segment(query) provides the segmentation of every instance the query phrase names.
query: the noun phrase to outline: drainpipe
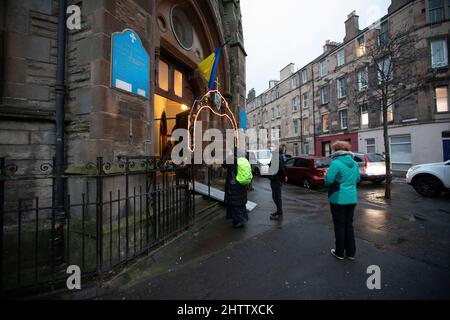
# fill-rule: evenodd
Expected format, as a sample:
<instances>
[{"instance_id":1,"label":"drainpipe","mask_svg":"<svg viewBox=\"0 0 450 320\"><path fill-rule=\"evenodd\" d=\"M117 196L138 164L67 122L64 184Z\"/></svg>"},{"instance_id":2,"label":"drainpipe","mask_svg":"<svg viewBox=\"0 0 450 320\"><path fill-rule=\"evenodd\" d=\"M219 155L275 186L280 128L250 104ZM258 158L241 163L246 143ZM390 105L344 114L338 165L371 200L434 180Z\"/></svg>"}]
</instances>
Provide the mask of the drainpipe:
<instances>
[{"instance_id":1,"label":"drainpipe","mask_svg":"<svg viewBox=\"0 0 450 320\"><path fill-rule=\"evenodd\" d=\"M1 12L0 21L1 21L0 28L0 37L1 35L0 44L0 59L1 63L0 70L0 101L1 105L3 103L3 99L5 72L5 67L6 61L4 61L4 60L6 56L6 15L8 3L8 1L3 1L1 5L0 3L1 8Z\"/></svg>"},{"instance_id":2,"label":"drainpipe","mask_svg":"<svg viewBox=\"0 0 450 320\"><path fill-rule=\"evenodd\" d=\"M301 87L300 85L299 92L299 99L300 117L300 135L301 141L300 145L301 151L300 149L300 154L304 154L304 141L303 122L304 121L303 114L303 107L304 107L302 103L302 92Z\"/></svg>"},{"instance_id":3,"label":"drainpipe","mask_svg":"<svg viewBox=\"0 0 450 320\"><path fill-rule=\"evenodd\" d=\"M56 83L55 87L56 101L56 110L55 114L56 130L56 151L54 163L55 183L54 196L55 194L54 205L56 210L52 210L53 212L52 217L51 256L52 278L55 273L57 267L62 265L64 261L64 241L63 234L65 218L65 183L64 179L65 163L65 146L64 142L65 124L65 69L66 47L66 0L59 0L58 27L57 52Z\"/></svg>"},{"instance_id":4,"label":"drainpipe","mask_svg":"<svg viewBox=\"0 0 450 320\"><path fill-rule=\"evenodd\" d=\"M317 157L316 139L316 131L315 112L315 83L314 66L314 62L312 65L312 105L313 113L312 117L313 121L313 137L314 149L314 153Z\"/></svg>"},{"instance_id":5,"label":"drainpipe","mask_svg":"<svg viewBox=\"0 0 450 320\"><path fill-rule=\"evenodd\" d=\"M64 108L65 98L65 69L66 47L66 0L59 0L58 28L57 53L57 70L55 91L56 95L56 156L55 160L56 186L56 205L58 212L63 211L64 205L64 183L65 151L64 137L65 129L65 112Z\"/></svg>"}]
</instances>

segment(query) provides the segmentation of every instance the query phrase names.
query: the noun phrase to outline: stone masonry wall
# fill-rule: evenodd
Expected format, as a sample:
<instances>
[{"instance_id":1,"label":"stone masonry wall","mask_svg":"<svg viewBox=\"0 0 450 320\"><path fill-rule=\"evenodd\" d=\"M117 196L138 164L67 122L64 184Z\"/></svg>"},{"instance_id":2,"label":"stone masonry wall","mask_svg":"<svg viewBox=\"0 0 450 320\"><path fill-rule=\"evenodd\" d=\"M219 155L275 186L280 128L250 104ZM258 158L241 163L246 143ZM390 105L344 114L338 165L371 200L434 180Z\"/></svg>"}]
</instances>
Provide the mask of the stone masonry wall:
<instances>
[{"instance_id":1,"label":"stone masonry wall","mask_svg":"<svg viewBox=\"0 0 450 320\"><path fill-rule=\"evenodd\" d=\"M152 14L154 10L154 1L138 1L126 0L110 1L91 0L82 2L83 22L83 30L70 33L68 50L69 74L68 85L69 99L68 104L72 121L68 127L68 138L69 142L67 155L70 163L75 166L94 161L96 156L101 156L110 161L115 160L120 155L150 155L152 117L153 89L150 90L150 98L147 100L110 88L111 36L114 32L120 32L127 28L133 29L139 36L151 58L151 65L149 69L153 71L153 36L154 20ZM150 71L150 83L154 83L154 74Z\"/></svg>"}]
</instances>

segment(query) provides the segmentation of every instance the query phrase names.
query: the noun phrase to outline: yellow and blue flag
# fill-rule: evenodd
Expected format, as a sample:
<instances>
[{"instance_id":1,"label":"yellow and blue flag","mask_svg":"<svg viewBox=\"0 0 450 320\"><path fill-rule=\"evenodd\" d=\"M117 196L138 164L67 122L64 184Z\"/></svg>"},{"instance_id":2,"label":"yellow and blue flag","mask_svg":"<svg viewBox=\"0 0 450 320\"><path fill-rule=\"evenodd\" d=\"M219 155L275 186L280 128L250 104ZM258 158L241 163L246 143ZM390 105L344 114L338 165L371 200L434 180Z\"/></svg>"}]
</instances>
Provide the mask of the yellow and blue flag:
<instances>
[{"instance_id":1,"label":"yellow and blue flag","mask_svg":"<svg viewBox=\"0 0 450 320\"><path fill-rule=\"evenodd\" d=\"M226 44L225 42L225 44L216 49L216 50L199 64L198 67L201 72L205 78L209 83L208 86L209 90L214 90L215 88L215 82L217 71L217 69L221 54L223 48Z\"/></svg>"}]
</instances>

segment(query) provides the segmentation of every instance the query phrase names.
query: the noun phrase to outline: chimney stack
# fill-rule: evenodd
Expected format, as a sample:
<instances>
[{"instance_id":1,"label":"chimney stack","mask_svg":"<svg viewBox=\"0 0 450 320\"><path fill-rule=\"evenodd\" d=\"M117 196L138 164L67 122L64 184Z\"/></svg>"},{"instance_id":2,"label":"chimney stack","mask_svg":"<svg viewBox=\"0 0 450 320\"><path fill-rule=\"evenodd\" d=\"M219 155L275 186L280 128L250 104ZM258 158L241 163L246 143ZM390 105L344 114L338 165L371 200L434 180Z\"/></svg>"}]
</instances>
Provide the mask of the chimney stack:
<instances>
[{"instance_id":1,"label":"chimney stack","mask_svg":"<svg viewBox=\"0 0 450 320\"><path fill-rule=\"evenodd\" d=\"M344 39L344 43L352 39L357 36L360 32L359 25L359 17L356 13L356 11L354 11L349 14L345 23L346 34Z\"/></svg>"},{"instance_id":2,"label":"chimney stack","mask_svg":"<svg viewBox=\"0 0 450 320\"><path fill-rule=\"evenodd\" d=\"M334 49L338 46L338 43L334 41L328 40L327 39L323 48L325 53L326 52L327 52Z\"/></svg>"},{"instance_id":3,"label":"chimney stack","mask_svg":"<svg viewBox=\"0 0 450 320\"><path fill-rule=\"evenodd\" d=\"M392 0L391 3L391 4L388 9L388 12L389 14L397 10L410 2L414 1L412 0Z\"/></svg>"},{"instance_id":4,"label":"chimney stack","mask_svg":"<svg viewBox=\"0 0 450 320\"><path fill-rule=\"evenodd\" d=\"M295 72L295 65L294 63L290 63L284 68L280 71L280 81L283 81L287 79L292 76Z\"/></svg>"},{"instance_id":5,"label":"chimney stack","mask_svg":"<svg viewBox=\"0 0 450 320\"><path fill-rule=\"evenodd\" d=\"M247 100L250 101L255 99L256 97L256 92L254 88L252 88L248 93L248 95Z\"/></svg>"}]
</instances>

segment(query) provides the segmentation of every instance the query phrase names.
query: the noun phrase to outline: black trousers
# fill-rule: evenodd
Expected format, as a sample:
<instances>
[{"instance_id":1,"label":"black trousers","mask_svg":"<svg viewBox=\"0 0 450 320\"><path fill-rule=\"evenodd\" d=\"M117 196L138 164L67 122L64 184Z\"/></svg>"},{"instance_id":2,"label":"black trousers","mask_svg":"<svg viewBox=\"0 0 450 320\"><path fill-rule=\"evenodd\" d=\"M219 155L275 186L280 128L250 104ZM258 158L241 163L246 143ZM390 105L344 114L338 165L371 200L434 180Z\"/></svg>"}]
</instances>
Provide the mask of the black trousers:
<instances>
[{"instance_id":1,"label":"black trousers","mask_svg":"<svg viewBox=\"0 0 450 320\"><path fill-rule=\"evenodd\" d=\"M353 224L353 220L354 212L356 205L344 205L330 204L332 214L333 218L335 235L336 240L335 245L336 254L343 257L345 252L347 256L354 257L356 252L355 238L354 233Z\"/></svg>"},{"instance_id":2,"label":"black trousers","mask_svg":"<svg viewBox=\"0 0 450 320\"><path fill-rule=\"evenodd\" d=\"M282 181L278 179L273 179L275 180L271 180L272 198L277 208L277 213L281 215L283 214L282 203Z\"/></svg>"},{"instance_id":3,"label":"black trousers","mask_svg":"<svg viewBox=\"0 0 450 320\"><path fill-rule=\"evenodd\" d=\"M249 219L247 211L246 206L237 207L227 206L226 209L226 214L227 219L231 219L233 224L235 225L239 223L243 224L247 223Z\"/></svg>"}]
</instances>

